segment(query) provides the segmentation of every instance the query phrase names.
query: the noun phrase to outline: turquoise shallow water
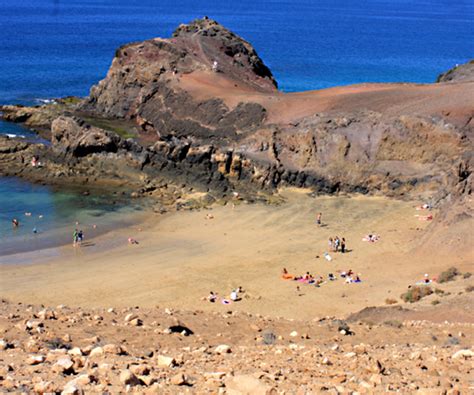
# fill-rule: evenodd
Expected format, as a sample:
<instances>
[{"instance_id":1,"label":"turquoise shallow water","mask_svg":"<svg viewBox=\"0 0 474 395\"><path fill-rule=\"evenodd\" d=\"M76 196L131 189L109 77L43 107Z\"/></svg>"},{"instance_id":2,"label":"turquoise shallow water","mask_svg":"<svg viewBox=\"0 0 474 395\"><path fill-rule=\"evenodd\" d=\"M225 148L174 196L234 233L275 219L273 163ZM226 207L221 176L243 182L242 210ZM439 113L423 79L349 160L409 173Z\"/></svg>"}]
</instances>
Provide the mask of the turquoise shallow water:
<instances>
[{"instance_id":1,"label":"turquoise shallow water","mask_svg":"<svg viewBox=\"0 0 474 395\"><path fill-rule=\"evenodd\" d=\"M34 185L16 178L0 178L0 255L7 255L22 251L28 251L47 248L72 242L72 236L74 229L83 229L86 241L117 227L133 224L135 215L143 211L136 202L130 202L127 198L104 193L85 196L78 191L58 190L48 186ZM13 217L21 224L17 227L13 227L12 222Z\"/></svg>"}]
</instances>

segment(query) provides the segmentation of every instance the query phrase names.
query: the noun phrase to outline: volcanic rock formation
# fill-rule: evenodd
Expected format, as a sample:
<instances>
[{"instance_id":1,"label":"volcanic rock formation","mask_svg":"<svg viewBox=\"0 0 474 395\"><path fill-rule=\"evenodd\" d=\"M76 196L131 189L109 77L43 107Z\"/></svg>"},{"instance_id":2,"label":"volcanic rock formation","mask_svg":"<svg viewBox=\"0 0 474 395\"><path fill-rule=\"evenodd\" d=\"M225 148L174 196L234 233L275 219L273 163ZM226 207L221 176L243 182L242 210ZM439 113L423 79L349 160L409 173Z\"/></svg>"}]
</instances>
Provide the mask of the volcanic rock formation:
<instances>
[{"instance_id":1,"label":"volcanic rock formation","mask_svg":"<svg viewBox=\"0 0 474 395\"><path fill-rule=\"evenodd\" d=\"M42 112L48 114L40 120L53 123L53 154L44 152L58 166L69 166L74 163L73 173L90 183L109 177L127 184L127 175L133 174L133 186L140 179L144 186L159 178L225 194L232 190L245 191L276 188L281 185L302 186L329 193L344 191L418 197L436 202L457 200L460 195L470 194L474 104L471 63L451 71L439 81L452 80L461 72L460 83L416 84L366 84L301 93L283 93L277 90L275 79L250 44L211 19L205 18L179 27L169 39L154 39L126 45L118 49L106 78L92 88L89 97L77 104L48 106L32 109L3 107L5 118L33 124ZM105 130L110 122L133 124L134 141ZM65 112L58 120L50 122L61 106ZM1 173L18 174L7 166ZM117 163L132 167L127 170Z\"/></svg>"}]
</instances>

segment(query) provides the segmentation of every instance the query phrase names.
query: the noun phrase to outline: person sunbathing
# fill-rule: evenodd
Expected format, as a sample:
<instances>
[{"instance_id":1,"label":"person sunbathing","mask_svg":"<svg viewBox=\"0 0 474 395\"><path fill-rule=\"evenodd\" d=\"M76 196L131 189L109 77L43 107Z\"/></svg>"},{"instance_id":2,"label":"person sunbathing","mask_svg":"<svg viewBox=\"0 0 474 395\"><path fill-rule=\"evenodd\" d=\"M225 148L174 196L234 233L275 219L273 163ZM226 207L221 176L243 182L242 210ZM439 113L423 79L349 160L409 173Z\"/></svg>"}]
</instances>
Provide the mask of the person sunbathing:
<instances>
[{"instance_id":1,"label":"person sunbathing","mask_svg":"<svg viewBox=\"0 0 474 395\"><path fill-rule=\"evenodd\" d=\"M313 276L308 272L307 271L303 278L305 280L309 280L313 279Z\"/></svg>"},{"instance_id":2,"label":"person sunbathing","mask_svg":"<svg viewBox=\"0 0 474 395\"><path fill-rule=\"evenodd\" d=\"M208 297L207 298L208 301L212 303L214 303L217 299L217 294L216 294L212 291L210 291L210 293Z\"/></svg>"},{"instance_id":3,"label":"person sunbathing","mask_svg":"<svg viewBox=\"0 0 474 395\"><path fill-rule=\"evenodd\" d=\"M240 301L241 299L238 294L238 290L236 288L234 291L233 289L230 295L230 299L233 301Z\"/></svg>"},{"instance_id":4,"label":"person sunbathing","mask_svg":"<svg viewBox=\"0 0 474 395\"><path fill-rule=\"evenodd\" d=\"M295 276L289 273L288 272L286 268L283 268L282 273L281 275L282 279L288 280L289 279L294 279L295 277Z\"/></svg>"}]
</instances>

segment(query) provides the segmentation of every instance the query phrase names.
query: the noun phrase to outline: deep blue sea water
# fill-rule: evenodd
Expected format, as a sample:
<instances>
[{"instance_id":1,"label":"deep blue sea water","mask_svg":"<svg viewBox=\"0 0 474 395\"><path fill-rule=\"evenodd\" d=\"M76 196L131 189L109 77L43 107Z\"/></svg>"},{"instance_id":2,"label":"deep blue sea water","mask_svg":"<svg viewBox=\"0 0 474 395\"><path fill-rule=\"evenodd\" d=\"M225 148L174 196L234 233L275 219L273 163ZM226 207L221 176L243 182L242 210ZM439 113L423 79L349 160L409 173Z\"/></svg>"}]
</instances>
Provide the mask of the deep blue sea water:
<instances>
[{"instance_id":1,"label":"deep blue sea water","mask_svg":"<svg viewBox=\"0 0 474 395\"><path fill-rule=\"evenodd\" d=\"M274 74L282 91L297 91L364 82L432 82L440 72L474 57L474 0L274 0L264 1L184 0L180 1L156 0L0 0L0 104L20 103L29 104L45 99L70 95L86 96L91 86L104 77L117 47L125 43L156 37L168 37L179 24L207 14L251 42ZM88 210L106 210L103 204L88 200L87 208L78 204L74 197L65 198L47 187L31 188L17 181L0 180L0 241L9 238L10 218L25 209L25 202L36 203L35 213L48 212L52 225L61 225ZM0 122L0 133L19 134L29 138L28 132L20 127Z\"/></svg>"},{"instance_id":2,"label":"deep blue sea water","mask_svg":"<svg viewBox=\"0 0 474 395\"><path fill-rule=\"evenodd\" d=\"M22 102L40 98L87 94L90 86L104 77L117 47L125 43L159 36L168 37L179 24L207 14L251 42L274 73L284 91L306 90L359 82L403 81L432 82L440 72L474 57L474 0L272 0L266 1L244 0L235 1L209 0L0 0L0 103Z\"/></svg>"}]
</instances>

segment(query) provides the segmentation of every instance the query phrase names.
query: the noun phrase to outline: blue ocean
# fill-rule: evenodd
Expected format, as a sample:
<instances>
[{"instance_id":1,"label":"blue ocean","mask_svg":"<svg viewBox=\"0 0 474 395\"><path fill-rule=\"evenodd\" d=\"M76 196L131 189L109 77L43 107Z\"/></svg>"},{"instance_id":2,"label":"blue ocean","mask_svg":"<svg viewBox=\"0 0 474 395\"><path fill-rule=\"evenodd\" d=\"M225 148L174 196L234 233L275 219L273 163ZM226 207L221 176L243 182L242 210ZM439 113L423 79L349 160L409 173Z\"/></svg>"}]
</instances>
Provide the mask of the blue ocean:
<instances>
[{"instance_id":1,"label":"blue ocean","mask_svg":"<svg viewBox=\"0 0 474 395\"><path fill-rule=\"evenodd\" d=\"M474 17L474 0L358 0L295 0L241 1L191 0L174 1L130 0L0 0L0 104L35 104L47 99L69 95L86 96L92 85L104 77L117 47L125 43L156 37L168 37L179 24L206 15L218 21L250 42L273 72L282 91L301 91L362 82L433 82L438 74L473 57ZM43 235L50 229L69 225L74 218L91 213L109 215L110 208L99 199L79 199L72 194L42 186L34 187L18 180L2 179L0 183L0 255L6 251L5 244L11 246L12 240L37 240L39 234L25 236L36 224L26 218L28 232L20 236L11 229L11 218L33 210L33 216L42 215L47 225ZM19 126L0 122L0 132L34 138L31 132Z\"/></svg>"}]
</instances>

